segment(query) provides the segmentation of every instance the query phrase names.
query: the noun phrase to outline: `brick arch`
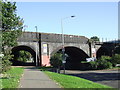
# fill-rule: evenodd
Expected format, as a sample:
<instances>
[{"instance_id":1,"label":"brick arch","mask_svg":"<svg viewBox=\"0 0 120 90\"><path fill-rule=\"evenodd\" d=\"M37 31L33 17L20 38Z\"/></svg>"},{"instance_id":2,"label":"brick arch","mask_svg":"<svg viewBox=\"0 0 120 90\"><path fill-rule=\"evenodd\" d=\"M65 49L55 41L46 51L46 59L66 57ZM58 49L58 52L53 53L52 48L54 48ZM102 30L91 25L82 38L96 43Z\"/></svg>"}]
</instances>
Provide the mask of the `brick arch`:
<instances>
[{"instance_id":1,"label":"brick arch","mask_svg":"<svg viewBox=\"0 0 120 90\"><path fill-rule=\"evenodd\" d=\"M62 45L59 46L55 48L50 52L50 56L54 55L54 53L55 53L61 49L62 49ZM81 50L89 56L83 48L81 48L78 46L67 45L63 46L66 48L67 47L73 47Z\"/></svg>"},{"instance_id":2,"label":"brick arch","mask_svg":"<svg viewBox=\"0 0 120 90\"><path fill-rule=\"evenodd\" d=\"M65 53L69 56L66 60L66 69L82 69L83 63L82 65L81 61L86 61L86 58L90 57L81 49L77 47L71 46L65 46ZM55 50L51 53L51 57L55 52L59 51L62 51L62 48L60 47L56 48L58 49L53 49Z\"/></svg>"},{"instance_id":3,"label":"brick arch","mask_svg":"<svg viewBox=\"0 0 120 90\"><path fill-rule=\"evenodd\" d=\"M99 58L103 55L108 56L110 56L110 53L108 48L106 47L100 47L97 51L96 53L96 57Z\"/></svg>"},{"instance_id":4,"label":"brick arch","mask_svg":"<svg viewBox=\"0 0 120 90\"><path fill-rule=\"evenodd\" d=\"M14 57L12 61L14 66L14 64L17 65L18 64L18 65L23 65L24 66L24 65L27 66L27 65L32 65L32 66L35 66L36 65L36 51L31 47L30 46L26 46L26 45L20 45L12 48L12 53L14 55ZM17 53L22 50L24 50L24 51L28 51L29 53L31 53L32 56L34 60L34 63L28 64L27 63L23 63L21 62L21 64L19 64L19 62L17 63L17 62L15 62L15 60L14 60L17 57ZM37 60L39 60L38 55L37 55ZM39 63L37 63L38 65ZM38 62L38 61L37 61Z\"/></svg>"}]
</instances>

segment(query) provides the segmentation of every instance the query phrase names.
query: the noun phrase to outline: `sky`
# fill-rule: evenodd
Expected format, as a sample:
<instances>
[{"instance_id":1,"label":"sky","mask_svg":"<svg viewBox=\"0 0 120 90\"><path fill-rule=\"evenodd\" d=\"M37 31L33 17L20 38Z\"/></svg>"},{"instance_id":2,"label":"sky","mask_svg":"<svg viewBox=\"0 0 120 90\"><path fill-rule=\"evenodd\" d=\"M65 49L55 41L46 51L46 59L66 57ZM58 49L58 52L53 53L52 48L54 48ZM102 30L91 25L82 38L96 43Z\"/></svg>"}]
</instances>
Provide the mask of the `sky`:
<instances>
[{"instance_id":1,"label":"sky","mask_svg":"<svg viewBox=\"0 0 120 90\"><path fill-rule=\"evenodd\" d=\"M35 26L37 26L38 30L38 32L51 33L56 33L61 34L61 18L62 20L64 34L68 34L75 35L84 36L88 38L92 37L93 36L97 36L101 39L103 38L109 40L118 39L118 2L18 2L16 3L17 7L17 12L16 10L17 15L24 19L24 25L28 27L24 27L25 31L36 32ZM76 17L72 18L70 17L74 15Z\"/></svg>"}]
</instances>

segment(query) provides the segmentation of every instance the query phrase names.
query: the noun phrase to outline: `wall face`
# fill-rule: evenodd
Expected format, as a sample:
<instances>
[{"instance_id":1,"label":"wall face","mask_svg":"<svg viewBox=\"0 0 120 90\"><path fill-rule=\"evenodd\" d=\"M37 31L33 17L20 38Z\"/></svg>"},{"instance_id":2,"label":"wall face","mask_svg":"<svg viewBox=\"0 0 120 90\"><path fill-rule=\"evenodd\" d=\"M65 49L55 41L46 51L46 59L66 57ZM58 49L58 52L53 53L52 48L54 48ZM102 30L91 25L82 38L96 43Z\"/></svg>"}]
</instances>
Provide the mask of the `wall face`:
<instances>
[{"instance_id":1,"label":"wall face","mask_svg":"<svg viewBox=\"0 0 120 90\"><path fill-rule=\"evenodd\" d=\"M32 49L36 51L36 47L38 47L39 45L38 43L35 42L18 42L19 47L20 45L25 45L25 46L28 46L31 47ZM40 52L38 51L38 52ZM38 49L39 50L39 49Z\"/></svg>"},{"instance_id":2,"label":"wall face","mask_svg":"<svg viewBox=\"0 0 120 90\"><path fill-rule=\"evenodd\" d=\"M41 39L41 53L42 57L41 55L42 62L42 66L50 66L50 58L52 54L58 51L62 48L62 41L61 34L53 34L45 33L41 33L40 37ZM87 43L88 39L86 37L82 36L68 35L64 35L64 37L65 41L64 39L65 45L63 46L68 47L68 46L71 47L75 47L79 48L85 52L85 53L89 55L90 51L89 53L89 45Z\"/></svg>"},{"instance_id":3,"label":"wall face","mask_svg":"<svg viewBox=\"0 0 120 90\"><path fill-rule=\"evenodd\" d=\"M21 35L22 36L18 38L19 45L24 45L32 47L37 53L39 56L41 60L41 62L40 62L42 66L50 66L50 58L52 54L53 53L54 53L62 48L62 41L61 34L57 34L43 33L37 33L29 32L25 32ZM65 41L64 39L65 45L63 46L68 47L76 47L82 50L83 50L89 57L90 53L88 42L88 38L87 38L83 36L68 35L64 35L64 37Z\"/></svg>"},{"instance_id":4,"label":"wall face","mask_svg":"<svg viewBox=\"0 0 120 90\"><path fill-rule=\"evenodd\" d=\"M41 35L41 41L44 42L58 43L62 43L62 39L61 36L62 38L61 34L55 34L45 33L41 33L40 37ZM69 35L64 35L64 42L67 43L87 43L88 40L89 39L83 36Z\"/></svg>"},{"instance_id":5,"label":"wall face","mask_svg":"<svg viewBox=\"0 0 120 90\"><path fill-rule=\"evenodd\" d=\"M62 49L62 37L61 39L62 35L61 34L57 34L43 33L28 32L24 32L18 39L18 45L24 45L32 48L37 54L39 60L38 61L39 64L43 66L50 66L50 59L51 55L58 51L58 50ZM111 45L110 43L106 44L102 43L103 44L93 45L95 44L89 45L88 42L88 38L84 37L84 36L68 35L64 35L64 46L67 47L73 47L77 48L81 50L90 57L97 57L96 54L100 47L104 47L108 49L111 56L113 49L114 51L114 47L115 47L113 43ZM69 51L73 50L74 49L70 49ZM119 41L118 42L119 44Z\"/></svg>"}]
</instances>

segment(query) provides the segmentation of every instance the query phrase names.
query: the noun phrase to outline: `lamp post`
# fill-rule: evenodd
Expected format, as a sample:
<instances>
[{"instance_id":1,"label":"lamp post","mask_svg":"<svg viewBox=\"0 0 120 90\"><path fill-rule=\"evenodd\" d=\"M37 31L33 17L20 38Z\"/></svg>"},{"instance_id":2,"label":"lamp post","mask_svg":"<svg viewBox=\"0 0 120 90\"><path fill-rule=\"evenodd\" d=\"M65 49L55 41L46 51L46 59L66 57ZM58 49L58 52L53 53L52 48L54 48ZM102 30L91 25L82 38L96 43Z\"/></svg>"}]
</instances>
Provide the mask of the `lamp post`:
<instances>
[{"instance_id":1,"label":"lamp post","mask_svg":"<svg viewBox=\"0 0 120 90\"><path fill-rule=\"evenodd\" d=\"M62 56L63 54L62 59L63 63L62 61L63 65L64 73L65 75L65 62L66 64L65 57L65 51L64 42L65 44L64 39L64 35L63 24L63 20L71 17L72 19L73 18L76 16L72 16L64 18L61 18L61 26L62 38Z\"/></svg>"},{"instance_id":2,"label":"lamp post","mask_svg":"<svg viewBox=\"0 0 120 90\"><path fill-rule=\"evenodd\" d=\"M35 26L36 30L36 67L37 65L37 26Z\"/></svg>"}]
</instances>

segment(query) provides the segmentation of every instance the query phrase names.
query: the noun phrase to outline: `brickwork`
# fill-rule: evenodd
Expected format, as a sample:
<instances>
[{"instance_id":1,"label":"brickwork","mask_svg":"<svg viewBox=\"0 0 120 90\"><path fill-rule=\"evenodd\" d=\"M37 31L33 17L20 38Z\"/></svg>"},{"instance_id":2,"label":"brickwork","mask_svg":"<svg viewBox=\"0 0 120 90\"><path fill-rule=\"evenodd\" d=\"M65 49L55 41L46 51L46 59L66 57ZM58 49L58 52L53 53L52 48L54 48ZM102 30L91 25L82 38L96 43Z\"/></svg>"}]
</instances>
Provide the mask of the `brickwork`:
<instances>
[{"instance_id":1,"label":"brickwork","mask_svg":"<svg viewBox=\"0 0 120 90\"><path fill-rule=\"evenodd\" d=\"M49 66L50 64L50 59L51 55L58 51L58 50L62 49L62 37L61 39L62 35L61 34L45 33L28 32L23 32L23 33L18 39L18 44L19 44L18 46L22 45L27 46L34 50L37 54L37 56L39 60L36 62L39 62L39 64L45 66ZM96 51L100 51L98 50L102 48L100 47L107 48L106 51L108 48L109 55L111 55L113 51L116 44L110 43L112 42L106 43L102 43L104 42L100 43L102 42L94 43L90 44L88 41L90 40L84 36L70 35L64 35L64 40L65 38L64 43L65 41L64 45L66 49L66 47L71 47L74 53L74 49L72 47L79 49L78 52L81 52L80 54L77 54L78 56L83 55L84 52L84 57L86 53L86 56L92 57L96 57L96 53L98 54L100 53ZM76 58L79 59L79 58L80 57ZM94 53L93 51L94 49Z\"/></svg>"}]
</instances>

